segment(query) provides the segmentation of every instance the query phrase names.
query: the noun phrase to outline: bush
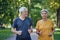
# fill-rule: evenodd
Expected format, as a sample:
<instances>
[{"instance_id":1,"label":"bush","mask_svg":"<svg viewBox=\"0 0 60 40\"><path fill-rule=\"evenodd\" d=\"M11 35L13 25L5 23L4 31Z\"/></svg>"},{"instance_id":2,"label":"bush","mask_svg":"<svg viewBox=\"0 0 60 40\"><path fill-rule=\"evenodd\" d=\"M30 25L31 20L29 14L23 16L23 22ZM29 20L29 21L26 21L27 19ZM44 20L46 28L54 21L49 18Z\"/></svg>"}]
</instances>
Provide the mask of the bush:
<instances>
[{"instance_id":1,"label":"bush","mask_svg":"<svg viewBox=\"0 0 60 40\"><path fill-rule=\"evenodd\" d=\"M6 38L11 36L12 33L11 33L10 29L2 29L4 30L0 30L0 40L2 40L6 39Z\"/></svg>"}]
</instances>

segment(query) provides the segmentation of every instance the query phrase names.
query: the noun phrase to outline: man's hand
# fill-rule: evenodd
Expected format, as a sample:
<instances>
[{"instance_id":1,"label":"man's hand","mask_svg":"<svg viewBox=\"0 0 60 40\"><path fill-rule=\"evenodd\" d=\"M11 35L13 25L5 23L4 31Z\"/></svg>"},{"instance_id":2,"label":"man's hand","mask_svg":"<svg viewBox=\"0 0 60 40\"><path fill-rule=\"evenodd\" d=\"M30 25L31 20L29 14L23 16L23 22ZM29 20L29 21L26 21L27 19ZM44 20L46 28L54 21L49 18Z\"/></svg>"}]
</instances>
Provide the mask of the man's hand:
<instances>
[{"instance_id":1,"label":"man's hand","mask_svg":"<svg viewBox=\"0 0 60 40\"><path fill-rule=\"evenodd\" d=\"M16 31L16 29L12 28L11 31L16 34L21 35L22 33L21 29L20 31Z\"/></svg>"},{"instance_id":2,"label":"man's hand","mask_svg":"<svg viewBox=\"0 0 60 40\"><path fill-rule=\"evenodd\" d=\"M28 29L28 32L31 33L32 33L32 29Z\"/></svg>"},{"instance_id":3,"label":"man's hand","mask_svg":"<svg viewBox=\"0 0 60 40\"><path fill-rule=\"evenodd\" d=\"M16 34L21 35L22 33L22 31L16 31Z\"/></svg>"}]
</instances>

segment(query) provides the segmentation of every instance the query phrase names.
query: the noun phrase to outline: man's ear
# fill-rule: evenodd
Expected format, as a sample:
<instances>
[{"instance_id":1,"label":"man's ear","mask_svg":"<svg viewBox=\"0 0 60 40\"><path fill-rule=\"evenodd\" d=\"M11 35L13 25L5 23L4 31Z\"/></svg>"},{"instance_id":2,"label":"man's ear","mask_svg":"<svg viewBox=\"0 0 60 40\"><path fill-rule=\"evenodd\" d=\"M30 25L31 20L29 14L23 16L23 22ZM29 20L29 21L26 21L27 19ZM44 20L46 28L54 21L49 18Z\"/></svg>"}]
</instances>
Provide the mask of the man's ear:
<instances>
[{"instance_id":1,"label":"man's ear","mask_svg":"<svg viewBox=\"0 0 60 40\"><path fill-rule=\"evenodd\" d=\"M42 17L42 14L41 15Z\"/></svg>"}]
</instances>

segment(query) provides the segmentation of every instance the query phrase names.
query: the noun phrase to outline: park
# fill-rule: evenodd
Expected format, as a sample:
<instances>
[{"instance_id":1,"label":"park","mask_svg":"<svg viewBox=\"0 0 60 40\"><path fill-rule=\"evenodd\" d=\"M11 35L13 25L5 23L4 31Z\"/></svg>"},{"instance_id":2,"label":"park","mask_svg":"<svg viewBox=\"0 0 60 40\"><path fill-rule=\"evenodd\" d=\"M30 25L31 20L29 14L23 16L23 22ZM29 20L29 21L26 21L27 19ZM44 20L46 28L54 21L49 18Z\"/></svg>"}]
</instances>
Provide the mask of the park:
<instances>
[{"instance_id":1,"label":"park","mask_svg":"<svg viewBox=\"0 0 60 40\"><path fill-rule=\"evenodd\" d=\"M49 15L48 16L49 19L51 19L52 21L54 21L55 32L54 32L54 40L60 40L60 0L0 0L0 40L13 40L13 38L16 38L14 37L16 35L11 32L11 25L12 25L13 21L17 17L20 16L19 11L18 11L20 7L24 6L24 7L27 7L28 8L28 12L29 14L28 14L28 17L32 18L32 21L33 21L33 29L35 29L36 26L36 22L42 18L40 14L40 12L42 9L47 9L49 11ZM37 40L37 36L36 33L33 33L31 34L32 40ZM34 37L36 37L34 38ZM36 39L35 38L36 38Z\"/></svg>"}]
</instances>

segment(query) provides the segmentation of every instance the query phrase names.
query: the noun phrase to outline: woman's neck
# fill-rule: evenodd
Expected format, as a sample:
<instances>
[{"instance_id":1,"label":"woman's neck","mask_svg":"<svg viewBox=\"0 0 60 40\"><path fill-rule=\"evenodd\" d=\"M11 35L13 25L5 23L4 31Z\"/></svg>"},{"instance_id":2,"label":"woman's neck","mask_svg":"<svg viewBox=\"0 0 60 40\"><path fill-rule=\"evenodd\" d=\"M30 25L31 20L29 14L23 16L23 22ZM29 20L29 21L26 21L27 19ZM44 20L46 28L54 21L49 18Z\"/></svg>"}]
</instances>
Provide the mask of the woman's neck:
<instances>
[{"instance_id":1,"label":"woman's neck","mask_svg":"<svg viewBox=\"0 0 60 40\"><path fill-rule=\"evenodd\" d=\"M44 18L41 20L46 21L47 21L47 18Z\"/></svg>"}]
</instances>

